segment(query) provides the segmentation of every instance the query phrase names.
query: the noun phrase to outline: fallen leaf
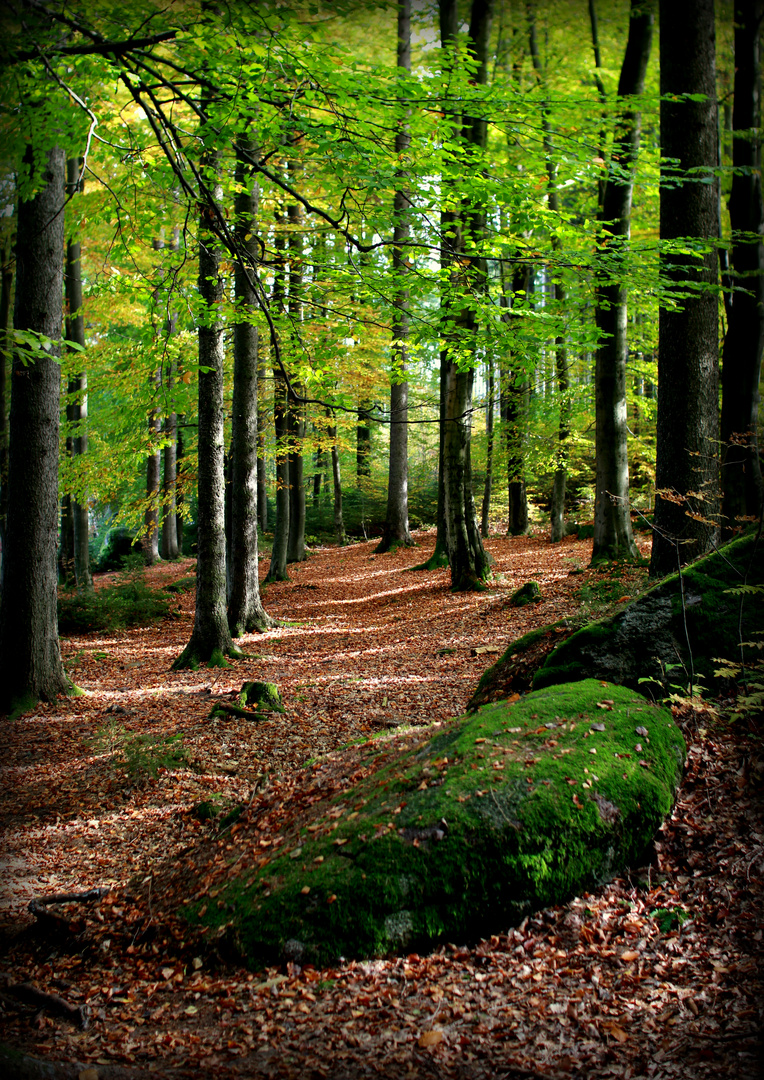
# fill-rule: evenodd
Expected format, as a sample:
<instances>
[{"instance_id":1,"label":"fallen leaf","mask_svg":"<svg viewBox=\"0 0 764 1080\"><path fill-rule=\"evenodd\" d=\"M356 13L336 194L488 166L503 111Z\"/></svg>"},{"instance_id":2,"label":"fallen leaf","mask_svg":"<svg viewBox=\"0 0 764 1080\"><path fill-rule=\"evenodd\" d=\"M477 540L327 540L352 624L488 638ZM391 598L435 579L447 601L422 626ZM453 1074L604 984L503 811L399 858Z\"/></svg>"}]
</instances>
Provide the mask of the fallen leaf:
<instances>
[{"instance_id":1,"label":"fallen leaf","mask_svg":"<svg viewBox=\"0 0 764 1080\"><path fill-rule=\"evenodd\" d=\"M418 1040L418 1046L424 1048L439 1044L443 1039L443 1032L439 1030L431 1030L423 1033Z\"/></svg>"}]
</instances>

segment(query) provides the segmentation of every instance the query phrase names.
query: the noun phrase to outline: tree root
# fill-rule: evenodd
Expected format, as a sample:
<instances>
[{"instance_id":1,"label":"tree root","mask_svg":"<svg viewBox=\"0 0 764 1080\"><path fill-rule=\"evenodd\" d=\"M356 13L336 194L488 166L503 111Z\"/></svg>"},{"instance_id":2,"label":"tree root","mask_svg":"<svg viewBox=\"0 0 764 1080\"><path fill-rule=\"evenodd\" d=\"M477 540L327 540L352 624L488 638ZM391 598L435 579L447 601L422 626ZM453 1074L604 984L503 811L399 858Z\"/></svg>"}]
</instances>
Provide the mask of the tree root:
<instances>
[{"instance_id":1,"label":"tree root","mask_svg":"<svg viewBox=\"0 0 764 1080\"><path fill-rule=\"evenodd\" d=\"M76 1024L83 1031L87 1029L89 1021L89 1009L87 1005L73 1005L58 995L49 993L40 989L30 982L19 983L13 982L11 976L5 973L0 973L0 979L5 983L4 992L25 1003L36 1007L54 1015L60 1016Z\"/></svg>"}]
</instances>

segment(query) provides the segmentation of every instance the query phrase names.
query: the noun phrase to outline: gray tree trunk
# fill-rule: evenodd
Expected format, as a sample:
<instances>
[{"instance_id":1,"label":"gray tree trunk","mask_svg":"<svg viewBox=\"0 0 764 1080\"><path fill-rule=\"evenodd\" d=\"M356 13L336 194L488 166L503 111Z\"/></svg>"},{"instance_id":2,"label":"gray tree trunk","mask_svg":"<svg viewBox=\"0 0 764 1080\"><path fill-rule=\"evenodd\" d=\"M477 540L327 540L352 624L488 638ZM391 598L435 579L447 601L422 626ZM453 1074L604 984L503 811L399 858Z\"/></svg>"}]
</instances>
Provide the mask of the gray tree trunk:
<instances>
[{"instance_id":1,"label":"gray tree trunk","mask_svg":"<svg viewBox=\"0 0 764 1080\"><path fill-rule=\"evenodd\" d=\"M595 451L595 506L592 562L637 557L638 551L632 535L629 496L627 397L626 392L628 347L627 324L627 289L624 266L629 238L634 174L640 139L641 115L634 106L628 103L616 126L610 167L605 188L602 217L606 238L600 247L607 279L599 282L596 288L596 321L600 336L595 365L595 404L596 426ZM629 103L642 94L651 47L654 15L651 5L643 0L632 0L628 37L618 88L618 101Z\"/></svg>"},{"instance_id":2,"label":"gray tree trunk","mask_svg":"<svg viewBox=\"0 0 764 1080\"><path fill-rule=\"evenodd\" d=\"M759 392L764 334L764 208L762 200L760 126L761 122L760 37L764 5L761 0L737 0L734 7L735 46L734 108L732 117L733 139L733 176L729 207L732 235L731 280L735 287L728 301L728 325L724 341L721 379L722 384L721 436L723 452L722 483L722 527L727 536L746 520L761 514L764 495L758 440Z\"/></svg>"},{"instance_id":3,"label":"gray tree trunk","mask_svg":"<svg viewBox=\"0 0 764 1080\"><path fill-rule=\"evenodd\" d=\"M235 266L235 291L238 320L234 327L234 364L231 449L231 556L228 619L232 637L269 628L273 623L264 610L260 596L258 566L257 492L258 330L252 319L258 303L253 281L257 271L258 246L255 230L259 194L256 178L246 160L257 152L253 143L246 143L237 160L236 233L238 256Z\"/></svg>"},{"instance_id":4,"label":"gray tree trunk","mask_svg":"<svg viewBox=\"0 0 764 1080\"><path fill-rule=\"evenodd\" d=\"M489 358L488 363L488 382L486 416L486 468L481 513L481 536L484 538L488 537L490 524L489 519L492 487L493 471L494 423L494 408L495 384L493 363Z\"/></svg>"},{"instance_id":5,"label":"gray tree trunk","mask_svg":"<svg viewBox=\"0 0 764 1080\"><path fill-rule=\"evenodd\" d=\"M32 707L38 699L51 701L70 688L61 663L57 624L57 586L56 557L58 518L58 475L60 386L59 345L47 352L43 349L30 355L27 366L15 355L12 366L8 487L8 517L3 565L0 610L0 713L12 715ZM25 160L37 182L37 193L29 200L19 199L16 257L15 329L37 332L59 343L62 329L64 247L65 155L59 147L49 151L43 166L28 147Z\"/></svg>"},{"instance_id":6,"label":"gray tree trunk","mask_svg":"<svg viewBox=\"0 0 764 1080\"><path fill-rule=\"evenodd\" d=\"M281 368L274 364L273 368L274 390L274 430L276 446L276 480L274 533L270 563L265 582L288 580L287 565L287 551L289 535L290 497L289 455L287 421L287 386ZM285 239L277 227L284 223L284 216L276 213L275 260L272 306L275 310L283 311L285 304Z\"/></svg>"},{"instance_id":7,"label":"gray tree trunk","mask_svg":"<svg viewBox=\"0 0 764 1080\"><path fill-rule=\"evenodd\" d=\"M65 289L68 312L66 323L66 339L84 349L85 344L80 241L71 235L66 248ZM78 591L86 591L94 588L89 563L89 518L86 491L80 490L71 501L71 510L73 534L74 575ZM74 457L84 457L87 452L88 439L87 428L88 407L87 394L87 373L83 370L69 381L68 391L70 402L66 407L74 426L72 437L72 453ZM67 164L67 194L72 197L79 188L80 163L78 159L68 159Z\"/></svg>"},{"instance_id":8,"label":"gray tree trunk","mask_svg":"<svg viewBox=\"0 0 764 1080\"><path fill-rule=\"evenodd\" d=\"M198 291L204 306L198 332L199 381L198 388L198 494L197 589L194 626L189 643L172 667L178 669L202 663L223 664L225 655L235 655L226 614L226 558L224 508L224 394L223 377L224 355L223 326L219 313L224 299L224 282L221 271L221 249L212 229L216 205L203 207L200 218ZM215 177L217 165L216 155L208 153L202 163L215 203L219 207L223 190Z\"/></svg>"},{"instance_id":9,"label":"gray tree trunk","mask_svg":"<svg viewBox=\"0 0 764 1080\"><path fill-rule=\"evenodd\" d=\"M305 539L306 504L303 451L305 428L304 406L290 396L287 403L287 426L289 445L289 495L290 503L287 563L304 561L307 557ZM289 235L289 313L293 328L293 339L296 345L299 340L299 329L303 320L303 220L302 209L299 204L293 203L288 206L288 219L291 227ZM290 175L298 171L290 161ZM295 385L295 391L302 394L302 387Z\"/></svg>"},{"instance_id":10,"label":"gray tree trunk","mask_svg":"<svg viewBox=\"0 0 764 1080\"><path fill-rule=\"evenodd\" d=\"M717 540L718 486L718 301L714 292L701 286L715 286L717 279L717 256L715 250L694 257L675 252L662 254L662 274L681 291L686 281L702 287L698 293L680 301L681 310L659 310L658 395L656 453L656 498L650 575L661 576L710 549ZM661 239L665 241L681 238L714 240L718 226L715 184L698 181L700 177L712 178L717 159L714 0L695 0L692 20L680 5L660 0L661 111L662 159L679 161L678 170L670 164L663 167L660 212ZM683 95L705 95L703 101L689 100Z\"/></svg>"},{"instance_id":11,"label":"gray tree trunk","mask_svg":"<svg viewBox=\"0 0 764 1080\"><path fill-rule=\"evenodd\" d=\"M327 416L330 422L327 428L327 435L331 443L331 452L333 487L333 506L335 537L337 544L341 546L346 543L346 536L344 527L339 449L337 442L337 428L333 413L327 408Z\"/></svg>"},{"instance_id":12,"label":"gray tree trunk","mask_svg":"<svg viewBox=\"0 0 764 1080\"><path fill-rule=\"evenodd\" d=\"M410 194L406 186L407 173L401 168L397 174L397 185L393 207L393 247L392 256L394 285L391 360L390 433L387 504L382 540L375 550L380 554L401 545L409 546L413 544L409 528L408 505L408 384L407 377L409 321L409 290L406 282L407 264L406 247L410 238L409 205ZM411 72L411 0L398 0L397 47L397 66L400 71ZM403 114L398 123L395 139L395 152L401 159L410 147L410 110L402 102L398 104Z\"/></svg>"}]
</instances>

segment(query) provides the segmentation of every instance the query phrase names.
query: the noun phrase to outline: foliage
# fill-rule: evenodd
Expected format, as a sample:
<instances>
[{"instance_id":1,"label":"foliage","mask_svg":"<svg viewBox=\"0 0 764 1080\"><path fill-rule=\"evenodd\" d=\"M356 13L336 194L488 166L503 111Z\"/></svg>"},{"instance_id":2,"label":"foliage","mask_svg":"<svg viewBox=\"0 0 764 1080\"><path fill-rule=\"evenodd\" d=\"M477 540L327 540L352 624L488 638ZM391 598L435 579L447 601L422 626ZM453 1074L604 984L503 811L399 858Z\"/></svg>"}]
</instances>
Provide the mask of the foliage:
<instances>
[{"instance_id":1,"label":"foliage","mask_svg":"<svg viewBox=\"0 0 764 1080\"><path fill-rule=\"evenodd\" d=\"M98 630L112 630L138 626L145 626L167 617L171 611L171 598L159 591L152 589L145 583L143 556L135 554L127 557L124 568L114 585L88 591L64 593L59 597L58 608L59 632L64 635L80 634Z\"/></svg>"}]
</instances>

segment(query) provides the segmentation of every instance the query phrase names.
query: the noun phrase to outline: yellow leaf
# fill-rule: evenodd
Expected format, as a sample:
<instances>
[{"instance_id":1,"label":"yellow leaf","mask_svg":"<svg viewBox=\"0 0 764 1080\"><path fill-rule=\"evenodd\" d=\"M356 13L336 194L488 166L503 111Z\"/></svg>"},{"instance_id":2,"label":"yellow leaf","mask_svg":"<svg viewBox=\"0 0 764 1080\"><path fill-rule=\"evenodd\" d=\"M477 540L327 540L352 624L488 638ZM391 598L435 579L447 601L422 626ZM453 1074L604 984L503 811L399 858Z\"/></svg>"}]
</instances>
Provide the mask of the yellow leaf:
<instances>
[{"instance_id":1,"label":"yellow leaf","mask_svg":"<svg viewBox=\"0 0 764 1080\"><path fill-rule=\"evenodd\" d=\"M443 1033L439 1030L432 1030L423 1033L418 1040L418 1046L423 1048L439 1044L443 1039Z\"/></svg>"}]
</instances>

